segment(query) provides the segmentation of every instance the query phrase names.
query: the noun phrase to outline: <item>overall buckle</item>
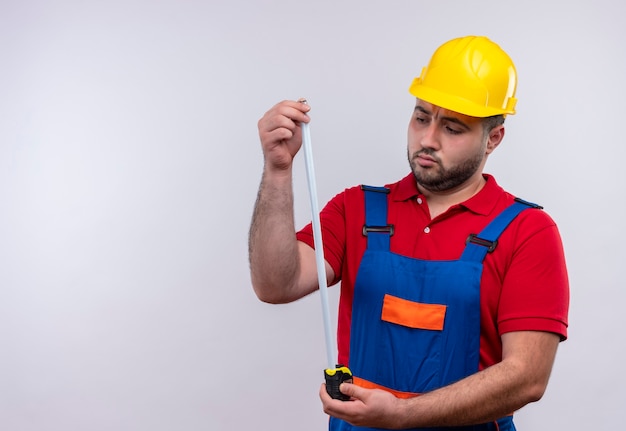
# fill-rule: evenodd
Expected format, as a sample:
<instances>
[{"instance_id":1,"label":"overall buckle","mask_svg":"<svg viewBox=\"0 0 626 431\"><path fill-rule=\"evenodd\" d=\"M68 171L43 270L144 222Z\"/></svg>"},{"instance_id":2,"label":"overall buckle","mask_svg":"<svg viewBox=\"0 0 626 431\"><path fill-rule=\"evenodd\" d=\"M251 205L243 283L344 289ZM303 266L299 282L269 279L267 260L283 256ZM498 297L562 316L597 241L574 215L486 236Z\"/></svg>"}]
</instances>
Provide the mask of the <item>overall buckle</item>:
<instances>
[{"instance_id":1,"label":"overall buckle","mask_svg":"<svg viewBox=\"0 0 626 431\"><path fill-rule=\"evenodd\" d=\"M367 237L369 232L376 233L386 233L390 235L391 237L394 233L394 225L376 226L372 226L364 225L363 227L362 234Z\"/></svg>"},{"instance_id":2,"label":"overall buckle","mask_svg":"<svg viewBox=\"0 0 626 431\"><path fill-rule=\"evenodd\" d=\"M497 240L493 241L487 240L479 237L475 234L470 234L466 240L466 244L472 243L486 247L487 247L487 251L490 253L494 251L496 247L498 242Z\"/></svg>"}]
</instances>

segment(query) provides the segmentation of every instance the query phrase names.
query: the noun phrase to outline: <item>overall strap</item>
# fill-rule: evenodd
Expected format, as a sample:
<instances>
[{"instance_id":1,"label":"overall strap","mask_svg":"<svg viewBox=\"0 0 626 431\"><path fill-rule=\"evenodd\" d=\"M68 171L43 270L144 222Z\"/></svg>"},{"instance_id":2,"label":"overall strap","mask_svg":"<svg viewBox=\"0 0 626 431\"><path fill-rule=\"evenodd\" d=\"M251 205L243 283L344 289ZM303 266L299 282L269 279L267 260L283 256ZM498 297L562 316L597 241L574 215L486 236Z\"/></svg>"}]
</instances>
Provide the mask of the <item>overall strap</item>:
<instances>
[{"instance_id":1,"label":"overall strap","mask_svg":"<svg viewBox=\"0 0 626 431\"><path fill-rule=\"evenodd\" d=\"M367 237L367 246L369 250L375 250L388 251L390 247L390 237L394 232L394 226L387 224L387 197L390 191L388 188L362 185L361 188L364 192L365 204L365 224L363 227L363 235Z\"/></svg>"},{"instance_id":2,"label":"overall strap","mask_svg":"<svg viewBox=\"0 0 626 431\"><path fill-rule=\"evenodd\" d=\"M515 198L515 202L505 209L488 225L478 234L470 234L466 241L466 246L460 260L469 261L482 262L488 252L493 252L497 245L499 236L517 216L522 211L529 208L534 208L543 209L539 205L523 200L519 198Z\"/></svg>"}]
</instances>

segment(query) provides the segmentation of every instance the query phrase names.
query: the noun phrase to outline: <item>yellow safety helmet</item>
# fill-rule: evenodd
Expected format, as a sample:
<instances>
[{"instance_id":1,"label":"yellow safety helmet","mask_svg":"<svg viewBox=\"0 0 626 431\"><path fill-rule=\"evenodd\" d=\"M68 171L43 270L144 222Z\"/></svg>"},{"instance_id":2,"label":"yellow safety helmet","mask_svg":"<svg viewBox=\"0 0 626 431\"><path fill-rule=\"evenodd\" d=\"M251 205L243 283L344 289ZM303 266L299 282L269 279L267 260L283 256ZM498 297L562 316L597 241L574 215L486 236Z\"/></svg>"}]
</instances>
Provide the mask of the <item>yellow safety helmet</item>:
<instances>
[{"instance_id":1,"label":"yellow safety helmet","mask_svg":"<svg viewBox=\"0 0 626 431\"><path fill-rule=\"evenodd\" d=\"M515 114L517 77L515 66L509 56L496 44L484 36L467 36L448 41L436 50L427 66L422 69L421 76L414 79L409 89L410 93L420 99L449 110L475 117Z\"/></svg>"}]
</instances>

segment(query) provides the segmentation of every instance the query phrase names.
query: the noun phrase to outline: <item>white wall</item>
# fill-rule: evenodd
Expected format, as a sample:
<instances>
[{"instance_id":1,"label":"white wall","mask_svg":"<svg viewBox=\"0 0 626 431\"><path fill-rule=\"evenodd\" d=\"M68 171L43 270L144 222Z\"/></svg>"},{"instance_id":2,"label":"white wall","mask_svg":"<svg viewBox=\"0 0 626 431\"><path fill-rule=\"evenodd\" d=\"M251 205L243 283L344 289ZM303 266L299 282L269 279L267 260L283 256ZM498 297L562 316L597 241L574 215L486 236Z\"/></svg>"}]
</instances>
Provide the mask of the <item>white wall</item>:
<instances>
[{"instance_id":1,"label":"white wall","mask_svg":"<svg viewBox=\"0 0 626 431\"><path fill-rule=\"evenodd\" d=\"M625 262L623 134L626 63L624 49L623 3L618 0L526 2L397 0L392 2L336 1L155 1L1 0L0 17L0 429L14 431L99 430L322 430L326 423L317 395L325 358L318 294L284 307L260 304L251 290L247 264L247 232L263 162L255 122L275 101L306 96L313 107L311 124L321 202L351 184L392 182L407 173L405 154L406 125L414 102L406 89L437 46L452 37L483 33L501 44L515 60L520 76L518 114L508 119L506 140L491 158L487 169L511 192L544 205L559 224L565 244L572 289L570 339L562 345L545 399L517 413L519 430L618 429L618 415L626 400L624 361L624 283L617 281ZM297 169L295 185L298 225L310 219L304 169ZM337 288L330 293L336 305Z\"/></svg>"}]
</instances>

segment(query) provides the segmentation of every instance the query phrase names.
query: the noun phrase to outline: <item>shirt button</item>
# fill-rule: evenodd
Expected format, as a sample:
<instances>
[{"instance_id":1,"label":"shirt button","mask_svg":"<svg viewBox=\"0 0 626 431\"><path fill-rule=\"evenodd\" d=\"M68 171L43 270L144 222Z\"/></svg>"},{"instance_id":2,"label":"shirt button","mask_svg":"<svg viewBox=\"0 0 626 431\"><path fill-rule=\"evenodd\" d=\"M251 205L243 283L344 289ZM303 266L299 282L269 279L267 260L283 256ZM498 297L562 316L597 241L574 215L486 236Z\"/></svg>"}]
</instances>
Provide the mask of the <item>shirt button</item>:
<instances>
[{"instance_id":1,"label":"shirt button","mask_svg":"<svg viewBox=\"0 0 626 431\"><path fill-rule=\"evenodd\" d=\"M422 198L420 197L417 198L417 203L420 204L424 203L423 202Z\"/></svg>"},{"instance_id":2,"label":"shirt button","mask_svg":"<svg viewBox=\"0 0 626 431\"><path fill-rule=\"evenodd\" d=\"M428 234L430 231L430 226L429 228L428 226L424 228L424 233Z\"/></svg>"}]
</instances>

